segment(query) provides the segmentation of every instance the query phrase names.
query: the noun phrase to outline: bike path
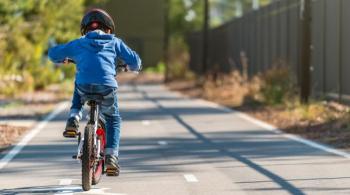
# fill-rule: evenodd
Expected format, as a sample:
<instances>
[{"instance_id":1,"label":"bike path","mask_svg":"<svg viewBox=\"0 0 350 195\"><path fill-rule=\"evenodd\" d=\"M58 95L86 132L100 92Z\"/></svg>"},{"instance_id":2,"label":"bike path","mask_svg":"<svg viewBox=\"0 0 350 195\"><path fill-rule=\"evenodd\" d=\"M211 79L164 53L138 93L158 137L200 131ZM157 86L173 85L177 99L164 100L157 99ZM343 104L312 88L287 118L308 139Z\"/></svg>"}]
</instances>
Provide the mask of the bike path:
<instances>
[{"instance_id":1,"label":"bike path","mask_svg":"<svg viewBox=\"0 0 350 195\"><path fill-rule=\"evenodd\" d=\"M170 92L161 85L141 85L136 87L132 85L124 85L119 89L120 108L123 119L120 163L122 168L120 177L103 177L100 183L92 191L82 193L80 185L80 164L71 158L76 149L76 141L62 138L61 134L65 124L68 108L53 119L0 171L0 194L163 194L296 194L350 194L350 163L348 159L306 145L287 138L282 135L267 130L256 124L241 117L239 113L216 107L204 102L186 98L174 92Z\"/></svg>"}]
</instances>

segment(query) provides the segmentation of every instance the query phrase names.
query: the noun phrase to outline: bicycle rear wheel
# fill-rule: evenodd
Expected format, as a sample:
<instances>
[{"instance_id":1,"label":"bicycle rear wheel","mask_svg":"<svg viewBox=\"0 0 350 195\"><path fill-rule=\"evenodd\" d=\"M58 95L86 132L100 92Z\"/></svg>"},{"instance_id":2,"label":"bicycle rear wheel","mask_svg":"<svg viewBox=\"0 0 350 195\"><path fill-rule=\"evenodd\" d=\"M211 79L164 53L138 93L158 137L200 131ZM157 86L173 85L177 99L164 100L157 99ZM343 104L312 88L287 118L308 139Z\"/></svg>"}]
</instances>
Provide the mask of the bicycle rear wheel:
<instances>
[{"instance_id":1,"label":"bicycle rear wheel","mask_svg":"<svg viewBox=\"0 0 350 195\"><path fill-rule=\"evenodd\" d=\"M101 150L99 155L101 156L99 160L96 162L95 163L93 173L92 181L92 185L94 185L98 184L104 171L104 150L106 141L105 136L105 130L104 126L102 122L98 122L100 123L100 127L98 129L96 133L97 135L97 143L99 144L100 150Z\"/></svg>"},{"instance_id":2,"label":"bicycle rear wheel","mask_svg":"<svg viewBox=\"0 0 350 195\"><path fill-rule=\"evenodd\" d=\"M93 135L94 129L93 125L87 125L86 129L85 127L84 138L83 152L82 159L82 186L84 191L87 191L91 189L93 172L94 160L95 160L93 150Z\"/></svg>"}]
</instances>

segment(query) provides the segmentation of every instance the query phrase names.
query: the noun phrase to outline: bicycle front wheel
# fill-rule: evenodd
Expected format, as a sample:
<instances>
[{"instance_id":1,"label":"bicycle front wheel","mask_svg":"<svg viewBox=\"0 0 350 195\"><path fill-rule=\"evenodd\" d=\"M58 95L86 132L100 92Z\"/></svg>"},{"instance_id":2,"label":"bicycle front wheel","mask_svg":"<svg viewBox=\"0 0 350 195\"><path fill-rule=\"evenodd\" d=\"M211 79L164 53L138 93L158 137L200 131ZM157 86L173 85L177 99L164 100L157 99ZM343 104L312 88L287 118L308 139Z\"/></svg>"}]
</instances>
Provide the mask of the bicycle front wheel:
<instances>
[{"instance_id":1,"label":"bicycle front wheel","mask_svg":"<svg viewBox=\"0 0 350 195\"><path fill-rule=\"evenodd\" d=\"M94 129L93 125L89 125L85 128L84 137L84 141L82 159L82 186L84 191L87 191L91 189L93 172L94 159L93 146L93 135Z\"/></svg>"}]
</instances>

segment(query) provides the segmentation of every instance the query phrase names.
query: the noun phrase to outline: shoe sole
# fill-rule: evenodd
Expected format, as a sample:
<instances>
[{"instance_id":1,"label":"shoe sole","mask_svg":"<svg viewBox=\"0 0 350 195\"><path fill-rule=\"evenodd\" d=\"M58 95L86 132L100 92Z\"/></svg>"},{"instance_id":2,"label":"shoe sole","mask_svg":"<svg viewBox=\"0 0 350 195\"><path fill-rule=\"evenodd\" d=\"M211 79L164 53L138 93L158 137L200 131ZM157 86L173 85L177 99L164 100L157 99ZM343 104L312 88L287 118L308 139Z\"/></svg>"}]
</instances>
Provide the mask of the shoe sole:
<instances>
[{"instance_id":1,"label":"shoe sole","mask_svg":"<svg viewBox=\"0 0 350 195\"><path fill-rule=\"evenodd\" d=\"M119 176L119 169L114 167L109 166L107 165L106 171L106 175L109 176Z\"/></svg>"},{"instance_id":2,"label":"shoe sole","mask_svg":"<svg viewBox=\"0 0 350 195\"><path fill-rule=\"evenodd\" d=\"M67 129L63 132L63 136L67 138L76 138L78 134L76 131L76 130Z\"/></svg>"}]
</instances>

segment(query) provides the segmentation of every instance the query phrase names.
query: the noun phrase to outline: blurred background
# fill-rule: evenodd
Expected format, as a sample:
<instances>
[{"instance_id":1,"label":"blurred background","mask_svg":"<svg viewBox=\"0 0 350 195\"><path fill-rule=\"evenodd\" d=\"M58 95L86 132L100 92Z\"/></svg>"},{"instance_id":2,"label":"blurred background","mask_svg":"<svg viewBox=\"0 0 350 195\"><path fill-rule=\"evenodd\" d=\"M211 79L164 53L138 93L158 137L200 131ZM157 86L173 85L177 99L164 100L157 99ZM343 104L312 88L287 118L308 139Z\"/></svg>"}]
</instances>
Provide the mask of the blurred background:
<instances>
[{"instance_id":1,"label":"blurred background","mask_svg":"<svg viewBox=\"0 0 350 195\"><path fill-rule=\"evenodd\" d=\"M0 0L1 25L0 34L0 95L12 96L18 93L42 89L49 85L74 77L74 66L65 66L57 68L47 60L47 49L56 44L63 43L79 37L79 26L80 20L86 10L92 7L105 8L115 19L117 27L117 35L123 39L141 55L147 71L163 73L166 80L200 77L212 76L216 80L224 74L229 74L236 70L249 79L277 67L281 72L286 68L290 79L287 84L293 84L303 101L307 101L309 96L334 98L340 101L348 100L350 91L346 75L349 59L345 52L349 50L350 44L345 37L350 29L346 19L350 2L342 0L319 0L315 1L303 0L145 0L92 0L64 1L32 0L20 1Z\"/></svg>"}]
</instances>

